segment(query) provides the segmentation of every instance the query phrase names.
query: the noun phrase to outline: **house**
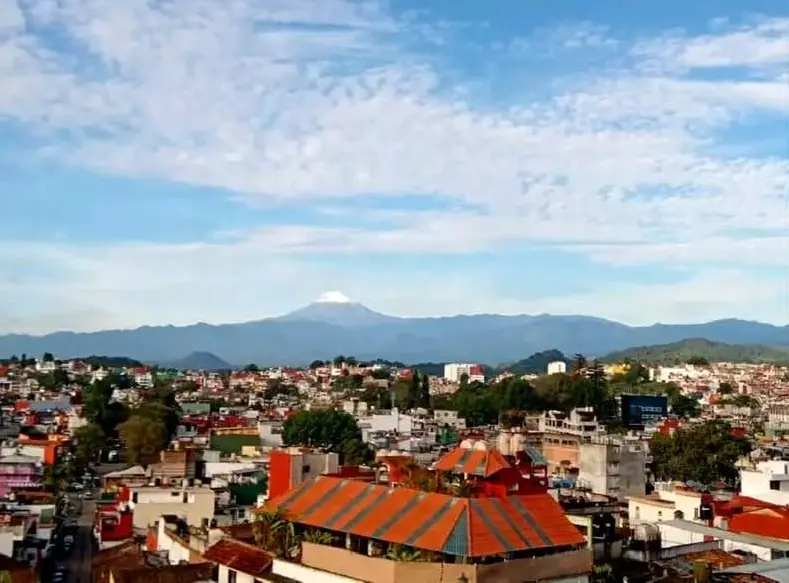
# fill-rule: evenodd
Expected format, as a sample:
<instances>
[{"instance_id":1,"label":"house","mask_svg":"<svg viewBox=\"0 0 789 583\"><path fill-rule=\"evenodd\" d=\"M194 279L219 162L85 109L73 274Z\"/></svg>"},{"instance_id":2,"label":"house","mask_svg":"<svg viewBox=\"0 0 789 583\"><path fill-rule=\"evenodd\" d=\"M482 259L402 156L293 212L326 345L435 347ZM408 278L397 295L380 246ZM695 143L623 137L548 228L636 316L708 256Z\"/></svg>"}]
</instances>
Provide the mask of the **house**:
<instances>
[{"instance_id":1,"label":"house","mask_svg":"<svg viewBox=\"0 0 789 583\"><path fill-rule=\"evenodd\" d=\"M545 581L563 580L588 581L592 560L583 535L567 519L558 503L547 494L513 494L506 496L467 498L403 487L391 487L331 476L319 476L303 483L284 495L269 501L261 512L266 516L279 511L298 534L303 534L298 561L275 557L271 572L302 582L325 580L328 573L341 576L339 581L384 583L414 581L426 582L453 581L464 578L479 583L514 580L515 574L529 572L529 578Z\"/></svg>"},{"instance_id":2,"label":"house","mask_svg":"<svg viewBox=\"0 0 789 583\"><path fill-rule=\"evenodd\" d=\"M6 496L13 488L31 488L39 486L42 474L41 463L39 458L18 453L13 454L0 457L0 496Z\"/></svg>"},{"instance_id":3,"label":"house","mask_svg":"<svg viewBox=\"0 0 789 583\"><path fill-rule=\"evenodd\" d=\"M133 524L135 528L147 528L151 525L156 523L162 515L170 514L184 517L189 526L203 527L209 524L214 515L216 495L212 489L207 487L186 485L177 487L141 486L127 488L124 497L128 496L128 503L133 512Z\"/></svg>"}]
</instances>

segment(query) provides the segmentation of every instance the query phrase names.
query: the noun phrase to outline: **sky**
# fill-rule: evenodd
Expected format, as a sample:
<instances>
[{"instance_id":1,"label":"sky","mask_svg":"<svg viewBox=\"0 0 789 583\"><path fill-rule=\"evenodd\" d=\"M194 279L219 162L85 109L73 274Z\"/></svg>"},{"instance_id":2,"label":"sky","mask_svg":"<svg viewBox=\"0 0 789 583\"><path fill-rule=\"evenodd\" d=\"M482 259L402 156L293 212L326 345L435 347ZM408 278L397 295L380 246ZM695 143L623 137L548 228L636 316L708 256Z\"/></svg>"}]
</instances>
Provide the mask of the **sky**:
<instances>
[{"instance_id":1,"label":"sky","mask_svg":"<svg viewBox=\"0 0 789 583\"><path fill-rule=\"evenodd\" d=\"M405 316L499 313L589 314L632 324L694 322L733 317L783 324L789 321L787 202L789 195L789 8L784 0L561 0L553 2L493 0L0 0L0 333L128 328L146 325L237 322L291 312L333 289L382 313Z\"/></svg>"}]
</instances>

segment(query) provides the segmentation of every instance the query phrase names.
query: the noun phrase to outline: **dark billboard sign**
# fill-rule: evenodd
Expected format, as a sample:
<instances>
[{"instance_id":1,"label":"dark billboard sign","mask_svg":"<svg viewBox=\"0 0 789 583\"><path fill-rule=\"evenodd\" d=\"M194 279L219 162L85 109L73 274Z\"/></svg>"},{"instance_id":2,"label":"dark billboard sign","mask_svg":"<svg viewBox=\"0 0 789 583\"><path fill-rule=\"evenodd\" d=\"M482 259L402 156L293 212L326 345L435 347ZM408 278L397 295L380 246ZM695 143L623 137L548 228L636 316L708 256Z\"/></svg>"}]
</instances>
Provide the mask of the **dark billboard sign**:
<instances>
[{"instance_id":1,"label":"dark billboard sign","mask_svg":"<svg viewBox=\"0 0 789 583\"><path fill-rule=\"evenodd\" d=\"M642 427L646 424L660 419L667 416L668 408L667 397L663 396L637 395L621 395L621 406L622 424L626 427Z\"/></svg>"}]
</instances>

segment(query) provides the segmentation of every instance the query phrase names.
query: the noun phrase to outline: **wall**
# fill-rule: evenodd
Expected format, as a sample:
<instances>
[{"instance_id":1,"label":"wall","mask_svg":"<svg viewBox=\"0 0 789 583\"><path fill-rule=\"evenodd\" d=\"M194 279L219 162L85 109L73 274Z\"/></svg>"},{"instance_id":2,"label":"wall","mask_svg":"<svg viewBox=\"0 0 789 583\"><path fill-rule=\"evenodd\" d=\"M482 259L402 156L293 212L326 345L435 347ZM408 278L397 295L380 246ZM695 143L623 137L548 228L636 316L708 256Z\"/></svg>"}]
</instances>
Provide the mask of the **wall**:
<instances>
[{"instance_id":1,"label":"wall","mask_svg":"<svg viewBox=\"0 0 789 583\"><path fill-rule=\"evenodd\" d=\"M290 578L301 583L361 583L369 581L369 577L363 580L355 579L309 567L302 564L298 564L285 561L276 558L273 563L272 572L277 575ZM263 577L261 581L267 581Z\"/></svg>"},{"instance_id":2,"label":"wall","mask_svg":"<svg viewBox=\"0 0 789 583\"><path fill-rule=\"evenodd\" d=\"M159 518L166 513L184 517L189 525L198 527L203 525L203 519L210 521L214 514L214 503L215 497L212 491L206 489L206 492L190 495L187 503L182 502L183 498L174 496L169 499L165 496L147 496L142 493L138 493L138 502L129 504L133 508L134 522L134 528L146 528L152 524L157 523ZM165 495L172 490L164 490Z\"/></svg>"},{"instance_id":3,"label":"wall","mask_svg":"<svg viewBox=\"0 0 789 583\"><path fill-rule=\"evenodd\" d=\"M591 551L586 548L561 554L528 559L522 559L487 565L478 565L476 583L523 583L525 573L527 581L553 581L570 579L576 581L588 581L588 577L592 570L593 557Z\"/></svg>"}]
</instances>

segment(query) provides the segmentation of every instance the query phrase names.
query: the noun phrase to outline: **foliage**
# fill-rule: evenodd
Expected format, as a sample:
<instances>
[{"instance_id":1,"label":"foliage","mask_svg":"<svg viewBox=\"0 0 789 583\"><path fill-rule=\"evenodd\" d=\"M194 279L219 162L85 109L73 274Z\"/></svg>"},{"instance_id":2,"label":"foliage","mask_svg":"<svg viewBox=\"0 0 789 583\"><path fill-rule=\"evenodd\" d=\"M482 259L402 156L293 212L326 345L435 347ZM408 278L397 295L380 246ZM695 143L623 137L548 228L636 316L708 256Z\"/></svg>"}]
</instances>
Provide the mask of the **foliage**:
<instances>
[{"instance_id":1,"label":"foliage","mask_svg":"<svg viewBox=\"0 0 789 583\"><path fill-rule=\"evenodd\" d=\"M257 545L280 558L296 559L300 553L300 541L296 535L294 525L287 517L287 512L280 507L275 511L262 512L258 514L256 520L253 524L253 533Z\"/></svg>"},{"instance_id":2,"label":"foliage","mask_svg":"<svg viewBox=\"0 0 789 583\"><path fill-rule=\"evenodd\" d=\"M340 452L342 461L346 465L360 465L369 463L373 461L375 456L373 450L365 443L360 439L353 438L344 441Z\"/></svg>"},{"instance_id":3,"label":"foliage","mask_svg":"<svg viewBox=\"0 0 789 583\"><path fill-rule=\"evenodd\" d=\"M301 411L287 419L283 426L283 443L287 445L298 446L319 447L343 456L347 453L354 456L360 453L359 445L352 445L348 442L362 442L362 435L354 417L347 413L333 410L315 410Z\"/></svg>"},{"instance_id":4,"label":"foliage","mask_svg":"<svg viewBox=\"0 0 789 583\"><path fill-rule=\"evenodd\" d=\"M630 360L648 364L677 365L685 363L704 365L710 362L747 362L758 363L762 362L789 363L789 351L785 348L761 346L757 345L740 345L715 342L699 338L666 344L636 347L612 353L601 359L602 362L622 362Z\"/></svg>"},{"instance_id":5,"label":"foliage","mask_svg":"<svg viewBox=\"0 0 789 583\"><path fill-rule=\"evenodd\" d=\"M53 464L46 465L43 470L42 481L42 485L50 491L56 493L64 491L66 489L72 473L70 465L65 461L59 459Z\"/></svg>"},{"instance_id":6,"label":"foliage","mask_svg":"<svg viewBox=\"0 0 789 583\"><path fill-rule=\"evenodd\" d=\"M675 416L682 418L697 418L700 414L700 406L697 400L689 396L677 393L673 395L669 395L668 403L671 411Z\"/></svg>"},{"instance_id":7,"label":"foliage","mask_svg":"<svg viewBox=\"0 0 789 583\"><path fill-rule=\"evenodd\" d=\"M336 536L329 532L317 529L311 529L303 534L302 540L309 543L321 545L331 545L335 543L337 539Z\"/></svg>"},{"instance_id":8,"label":"foliage","mask_svg":"<svg viewBox=\"0 0 789 583\"><path fill-rule=\"evenodd\" d=\"M90 423L98 425L107 436L117 435L116 427L128 418L128 409L121 403L111 400L115 388L128 388L130 384L127 377L113 374L95 382L85 388L82 393L84 415Z\"/></svg>"},{"instance_id":9,"label":"foliage","mask_svg":"<svg viewBox=\"0 0 789 583\"><path fill-rule=\"evenodd\" d=\"M165 423L160 419L142 414L134 414L126 421L118 426L118 431L124 444L128 461L132 464L138 464L147 465L158 461L159 455L166 445L166 430Z\"/></svg>"},{"instance_id":10,"label":"foliage","mask_svg":"<svg viewBox=\"0 0 789 583\"><path fill-rule=\"evenodd\" d=\"M650 452L653 458L652 469L656 477L661 480L693 481L707 486L721 482L733 488L738 477L736 463L740 457L748 455L751 450L751 444L747 439L733 435L730 425L722 421L716 420L680 428L672 436L656 435L650 440Z\"/></svg>"},{"instance_id":11,"label":"foliage","mask_svg":"<svg viewBox=\"0 0 789 583\"><path fill-rule=\"evenodd\" d=\"M75 430L74 437L76 444L74 453L77 464L84 465L91 461L94 461L104 446L106 441L106 435L101 427L95 423L89 423Z\"/></svg>"},{"instance_id":12,"label":"foliage","mask_svg":"<svg viewBox=\"0 0 789 583\"><path fill-rule=\"evenodd\" d=\"M720 395L731 395L734 391L733 387L732 387L731 383L727 382L721 382L718 387L717 392Z\"/></svg>"},{"instance_id":13,"label":"foliage","mask_svg":"<svg viewBox=\"0 0 789 583\"><path fill-rule=\"evenodd\" d=\"M105 356L92 355L81 359L76 359L93 368L105 368L109 369L128 368L133 368L142 367L144 364L136 360L125 357Z\"/></svg>"},{"instance_id":14,"label":"foliage","mask_svg":"<svg viewBox=\"0 0 789 583\"><path fill-rule=\"evenodd\" d=\"M391 560L399 562L425 562L430 560L429 554L417 549L404 545L396 544L392 544L388 546L386 557Z\"/></svg>"},{"instance_id":15,"label":"foliage","mask_svg":"<svg viewBox=\"0 0 789 583\"><path fill-rule=\"evenodd\" d=\"M557 361L562 361L566 363L569 368L572 364L572 360L567 358L561 351L555 349L538 352L533 354L527 358L508 365L503 365L498 368L502 371L508 371L515 375L521 376L534 374L539 375L545 374L550 363Z\"/></svg>"}]
</instances>

